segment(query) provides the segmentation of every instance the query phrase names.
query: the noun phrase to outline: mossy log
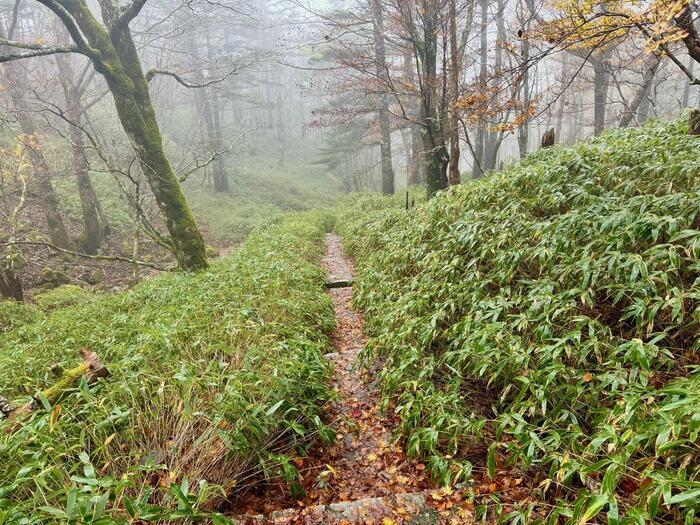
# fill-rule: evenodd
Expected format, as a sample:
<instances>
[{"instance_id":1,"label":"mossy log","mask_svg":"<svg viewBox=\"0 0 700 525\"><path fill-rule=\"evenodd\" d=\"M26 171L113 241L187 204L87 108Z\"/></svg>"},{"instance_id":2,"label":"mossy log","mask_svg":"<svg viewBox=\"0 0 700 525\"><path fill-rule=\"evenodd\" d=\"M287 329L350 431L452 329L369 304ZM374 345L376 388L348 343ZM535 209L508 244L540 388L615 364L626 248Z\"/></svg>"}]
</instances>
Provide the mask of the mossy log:
<instances>
[{"instance_id":1,"label":"mossy log","mask_svg":"<svg viewBox=\"0 0 700 525\"><path fill-rule=\"evenodd\" d=\"M77 385L81 378L85 377L90 383L102 378L108 377L110 374L108 370L102 363L99 357L96 353L84 348L79 351L85 360L79 366L63 372L60 378L55 384L34 397L31 402L19 407L13 407L4 397L0 396L0 410L9 423L36 410L41 404L40 399L44 398L52 405L58 402L65 391ZM6 432L12 432L17 426L9 424L6 428Z\"/></svg>"}]
</instances>

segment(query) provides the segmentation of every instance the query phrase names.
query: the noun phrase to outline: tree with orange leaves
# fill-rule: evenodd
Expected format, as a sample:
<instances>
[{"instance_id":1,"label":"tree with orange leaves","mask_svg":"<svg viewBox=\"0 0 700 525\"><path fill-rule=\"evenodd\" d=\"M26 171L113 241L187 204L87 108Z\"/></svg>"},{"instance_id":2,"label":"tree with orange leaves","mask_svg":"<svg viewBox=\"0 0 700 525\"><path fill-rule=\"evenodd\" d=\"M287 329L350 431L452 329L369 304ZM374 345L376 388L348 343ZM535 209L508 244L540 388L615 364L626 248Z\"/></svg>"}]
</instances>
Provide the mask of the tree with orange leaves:
<instances>
[{"instance_id":1,"label":"tree with orange leaves","mask_svg":"<svg viewBox=\"0 0 700 525\"><path fill-rule=\"evenodd\" d=\"M646 52L670 59L688 78L691 84L700 85L700 81L682 59L683 55L687 55L696 62L700 62L700 36L695 22L700 8L695 1L683 0L651 0L630 2L618 0L558 0L549 9L544 6L536 8L533 0L528 0L531 11L539 23L534 36L571 51L594 53L628 39L639 39L644 42ZM547 10L551 11L550 18L542 13Z\"/></svg>"}]
</instances>

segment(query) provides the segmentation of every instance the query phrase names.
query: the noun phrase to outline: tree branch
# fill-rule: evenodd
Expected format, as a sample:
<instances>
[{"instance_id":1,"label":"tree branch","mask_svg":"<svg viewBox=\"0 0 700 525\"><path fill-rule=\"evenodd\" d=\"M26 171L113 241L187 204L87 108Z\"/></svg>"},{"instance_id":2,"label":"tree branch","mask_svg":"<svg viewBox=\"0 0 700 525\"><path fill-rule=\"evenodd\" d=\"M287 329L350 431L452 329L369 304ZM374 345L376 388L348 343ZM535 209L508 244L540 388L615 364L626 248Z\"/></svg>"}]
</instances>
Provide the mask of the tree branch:
<instances>
[{"instance_id":1,"label":"tree branch","mask_svg":"<svg viewBox=\"0 0 700 525\"><path fill-rule=\"evenodd\" d=\"M199 84L191 82L185 79L178 74L167 70L152 68L146 74L146 78L149 82L157 75L168 76L176 80L178 83L187 88L193 89L200 88L205 88L223 82L240 70L236 69L233 69L226 73L223 77Z\"/></svg>"},{"instance_id":2,"label":"tree branch","mask_svg":"<svg viewBox=\"0 0 700 525\"><path fill-rule=\"evenodd\" d=\"M29 44L0 39L0 45L28 50L20 53L14 53L0 54L0 63L4 63L28 58L39 57L58 54L77 53L81 53L77 46L53 46L47 47L36 44Z\"/></svg>"},{"instance_id":3,"label":"tree branch","mask_svg":"<svg viewBox=\"0 0 700 525\"><path fill-rule=\"evenodd\" d=\"M145 5L148 0L134 0L131 4L125 7L119 17L115 23L115 26L128 26L129 23L137 17Z\"/></svg>"}]
</instances>

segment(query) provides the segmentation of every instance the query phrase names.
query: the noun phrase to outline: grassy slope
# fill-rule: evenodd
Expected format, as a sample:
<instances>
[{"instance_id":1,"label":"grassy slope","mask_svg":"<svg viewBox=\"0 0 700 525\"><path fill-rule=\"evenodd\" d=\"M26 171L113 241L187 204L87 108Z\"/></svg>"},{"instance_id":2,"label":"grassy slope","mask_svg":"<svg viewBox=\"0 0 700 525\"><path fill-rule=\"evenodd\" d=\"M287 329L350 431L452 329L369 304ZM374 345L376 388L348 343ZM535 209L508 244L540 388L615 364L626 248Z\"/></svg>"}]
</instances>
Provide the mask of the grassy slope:
<instances>
[{"instance_id":1,"label":"grassy slope","mask_svg":"<svg viewBox=\"0 0 700 525\"><path fill-rule=\"evenodd\" d=\"M570 148L561 147L537 153L518 166L442 195L407 215L399 202L368 195L348 199L338 221L351 252L359 259L360 276L355 299L366 310L372 338L365 358L386 360L382 375L385 398L395 403L410 453L424 456L443 481L469 476L471 457L492 471L506 460L523 470L542 497L557 504L547 511L553 523L562 516L574 523L592 520L614 523L618 514L631 523L691 523L700 515L700 466L697 441L700 430L700 177L700 144L681 123L652 125L642 129L609 131L603 138ZM534 521L526 501L514 516Z\"/></svg>"},{"instance_id":2,"label":"grassy slope","mask_svg":"<svg viewBox=\"0 0 700 525\"><path fill-rule=\"evenodd\" d=\"M337 203L341 194L339 183L318 167L309 167L308 158L316 154L306 145L299 145L302 151L296 153L283 167L274 159L267 159L263 154L254 160L249 157L230 159L228 163L231 191L226 194L216 193L209 184L203 184L201 174L193 175L184 186L186 193L196 217L205 224L208 231L217 239L240 244L253 229L267 220L291 211L299 211L329 207ZM129 207L121 196L117 185L108 175L93 175L93 181L106 213L113 227L128 233L133 228ZM56 181L64 211L72 216L80 219L81 213L74 178L64 177Z\"/></svg>"},{"instance_id":3,"label":"grassy slope","mask_svg":"<svg viewBox=\"0 0 700 525\"><path fill-rule=\"evenodd\" d=\"M57 362L67 368L78 363L77 349L85 346L99 353L113 377L91 388L84 384L60 402L61 408L42 409L0 442L0 523L66 523L70 516L82 523L122 523L134 516L189 517L248 485L260 475L295 477L294 465L284 454L308 443L313 436L329 435L319 418L320 408L331 395L326 383L330 370L323 354L329 350L327 336L333 325L333 311L323 286L324 276L318 265L324 250L323 239L330 222L328 216L317 212L282 219L253 234L239 251L198 275L173 274L146 281L129 292L111 296L87 295L75 305L49 311L24 325L6 330L0 341L0 394L18 402L55 381L48 369Z\"/></svg>"},{"instance_id":4,"label":"grassy slope","mask_svg":"<svg viewBox=\"0 0 700 525\"><path fill-rule=\"evenodd\" d=\"M205 221L211 232L217 237L233 243L241 242L249 232L268 218L275 217L287 212L323 208L335 205L340 198L340 189L336 181L329 177L327 173L316 167L308 167L308 159L291 160L283 167L263 157L254 162L250 159L243 159L237 164L230 163L230 170L236 172L230 176L231 190L230 194L216 194L209 187L204 187L199 183L190 183L185 186L188 197L196 216Z\"/></svg>"}]
</instances>

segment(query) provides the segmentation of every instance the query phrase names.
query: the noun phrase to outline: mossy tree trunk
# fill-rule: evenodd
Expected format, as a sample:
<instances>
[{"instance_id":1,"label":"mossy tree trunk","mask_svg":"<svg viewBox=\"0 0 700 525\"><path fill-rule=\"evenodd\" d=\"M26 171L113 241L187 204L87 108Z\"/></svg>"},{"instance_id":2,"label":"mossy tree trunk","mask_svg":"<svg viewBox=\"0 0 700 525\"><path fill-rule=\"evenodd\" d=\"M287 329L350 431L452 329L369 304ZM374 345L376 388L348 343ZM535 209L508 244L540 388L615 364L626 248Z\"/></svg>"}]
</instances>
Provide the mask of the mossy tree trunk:
<instances>
[{"instance_id":1,"label":"mossy tree trunk","mask_svg":"<svg viewBox=\"0 0 700 525\"><path fill-rule=\"evenodd\" d=\"M104 25L97 20L84 0L37 0L56 14L64 24L79 51L90 58L95 68L105 79L112 95L120 122L131 142L149 186L164 217L170 236L171 248L181 268L193 271L207 267L205 244L173 168L164 150L162 136L150 95L147 81L128 24L141 12L146 0L136 0L124 9L110 0L99 1Z\"/></svg>"}]
</instances>

